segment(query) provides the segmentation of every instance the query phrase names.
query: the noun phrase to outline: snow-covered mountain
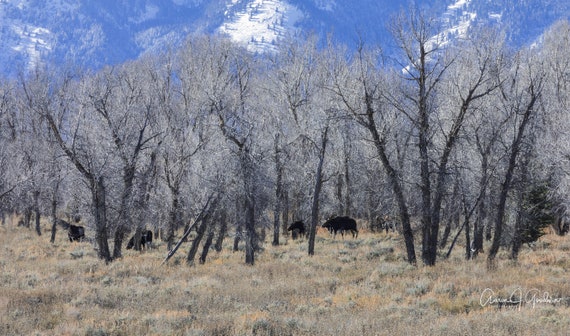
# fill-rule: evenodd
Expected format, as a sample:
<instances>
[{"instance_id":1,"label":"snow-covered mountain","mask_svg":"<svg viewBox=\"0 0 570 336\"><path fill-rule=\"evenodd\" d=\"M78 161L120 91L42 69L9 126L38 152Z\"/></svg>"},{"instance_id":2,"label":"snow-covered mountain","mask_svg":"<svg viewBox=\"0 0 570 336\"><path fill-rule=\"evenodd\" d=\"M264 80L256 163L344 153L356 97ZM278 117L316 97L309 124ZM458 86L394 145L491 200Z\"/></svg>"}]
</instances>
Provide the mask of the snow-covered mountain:
<instances>
[{"instance_id":1,"label":"snow-covered mountain","mask_svg":"<svg viewBox=\"0 0 570 336\"><path fill-rule=\"evenodd\" d=\"M286 1L280 0L253 0L247 2L245 6L239 1L233 1L227 5L227 9L224 13L224 23L215 32L227 35L240 44L246 45L249 50L255 52L261 52L274 51L279 39L288 34L293 34L306 15L299 8Z\"/></svg>"},{"instance_id":2,"label":"snow-covered mountain","mask_svg":"<svg viewBox=\"0 0 570 336\"><path fill-rule=\"evenodd\" d=\"M289 35L303 37L305 33L330 34L341 42L353 47L360 37L369 43L381 43L386 49L391 45L387 27L392 16L408 7L408 3L389 0L131 0L50 0L0 0L0 74L11 74L32 68L41 62L48 62L96 68L106 64L116 64L159 48L174 47L190 34L199 33L227 35L254 52L272 52L281 38ZM445 36L467 35L469 27L488 24L497 25L506 31L509 42L516 46L534 42L554 21L570 18L570 0L416 0L417 6L427 8L445 25Z\"/></svg>"}]
</instances>

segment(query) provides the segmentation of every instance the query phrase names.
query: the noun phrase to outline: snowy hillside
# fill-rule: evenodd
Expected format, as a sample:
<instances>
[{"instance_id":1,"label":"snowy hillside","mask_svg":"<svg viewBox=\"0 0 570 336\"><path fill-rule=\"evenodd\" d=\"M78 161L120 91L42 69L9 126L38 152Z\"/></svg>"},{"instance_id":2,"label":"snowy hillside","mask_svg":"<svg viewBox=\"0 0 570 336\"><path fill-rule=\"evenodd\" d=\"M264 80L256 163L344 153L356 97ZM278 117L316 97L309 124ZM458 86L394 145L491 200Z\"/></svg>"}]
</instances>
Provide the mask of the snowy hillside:
<instances>
[{"instance_id":1,"label":"snowy hillside","mask_svg":"<svg viewBox=\"0 0 570 336\"><path fill-rule=\"evenodd\" d=\"M477 13L470 10L469 6L472 0L458 0L448 6L446 12L442 16L443 25L448 25L442 35L451 35L458 38L467 36L469 30L477 16Z\"/></svg>"},{"instance_id":2,"label":"snowy hillside","mask_svg":"<svg viewBox=\"0 0 570 336\"><path fill-rule=\"evenodd\" d=\"M248 50L255 52L260 52L275 51L276 44L279 39L289 34L294 34L296 30L296 25L304 16L303 12L286 1L282 0L255 0L251 1L244 6L239 1L235 0L228 4L228 9L224 12L225 20L223 25L216 31L221 34L227 34L235 41L246 46Z\"/></svg>"},{"instance_id":3,"label":"snowy hillside","mask_svg":"<svg viewBox=\"0 0 570 336\"><path fill-rule=\"evenodd\" d=\"M96 68L106 64L115 64L137 57L143 53L179 44L188 34L199 33L226 35L255 52L275 51L279 39L285 36L303 36L303 33L329 34L351 47L361 38L370 43L379 43L386 49L391 45L387 27L393 15L406 8L406 4L389 0L190 0L78 0L0 0L0 73L13 75L20 71L33 68L41 62L68 63L87 68ZM556 20L570 18L570 0L528 0L524 1L502 0L418 0L418 4L440 18L445 30L440 37L450 39L467 34L470 26L477 25L495 25L505 30L508 40L515 46L532 42Z\"/></svg>"}]
</instances>

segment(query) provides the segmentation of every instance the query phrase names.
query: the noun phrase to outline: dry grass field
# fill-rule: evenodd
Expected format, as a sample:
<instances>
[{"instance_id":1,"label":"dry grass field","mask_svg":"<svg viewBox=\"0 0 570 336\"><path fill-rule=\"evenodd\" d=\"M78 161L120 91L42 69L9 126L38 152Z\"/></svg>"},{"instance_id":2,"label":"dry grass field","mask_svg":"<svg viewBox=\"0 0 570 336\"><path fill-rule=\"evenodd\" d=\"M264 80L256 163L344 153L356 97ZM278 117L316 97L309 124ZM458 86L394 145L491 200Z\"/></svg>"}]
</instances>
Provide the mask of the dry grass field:
<instances>
[{"instance_id":1,"label":"dry grass field","mask_svg":"<svg viewBox=\"0 0 570 336\"><path fill-rule=\"evenodd\" d=\"M125 251L122 259L106 265L98 259L92 245L88 242L70 243L61 229L55 244L50 245L48 227L41 237L33 231L9 223L0 227L0 335L341 335L568 335L570 323L569 237L544 236L534 250L525 247L517 264L501 253L498 270L491 272L486 270L485 255L472 262L463 261L461 245L449 260L440 260L435 267L411 267L405 262L401 236L393 234L362 232L358 239L331 239L325 231L318 234L315 257L307 257L307 240L288 241L278 248L266 243L264 252L257 253L256 266L245 266L243 253L232 253L228 238L224 252L210 252L207 264L188 267L185 262L186 245L165 265L160 266L167 252L163 242L156 242L154 249L145 252ZM511 301L522 302L500 307L498 302L507 300L513 295Z\"/></svg>"}]
</instances>

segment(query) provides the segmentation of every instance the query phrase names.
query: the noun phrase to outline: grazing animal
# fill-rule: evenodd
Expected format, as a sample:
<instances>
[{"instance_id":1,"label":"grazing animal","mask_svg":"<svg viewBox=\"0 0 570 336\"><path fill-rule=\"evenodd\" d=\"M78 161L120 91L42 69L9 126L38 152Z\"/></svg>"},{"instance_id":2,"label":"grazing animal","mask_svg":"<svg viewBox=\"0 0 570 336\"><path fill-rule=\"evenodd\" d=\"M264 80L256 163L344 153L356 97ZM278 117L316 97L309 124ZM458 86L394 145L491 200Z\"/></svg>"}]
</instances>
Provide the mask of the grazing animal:
<instances>
[{"instance_id":1,"label":"grazing animal","mask_svg":"<svg viewBox=\"0 0 570 336\"><path fill-rule=\"evenodd\" d=\"M85 239L85 231L83 226L79 226L71 224L69 224L68 231L68 235L70 242L76 241L79 242Z\"/></svg>"},{"instance_id":2,"label":"grazing animal","mask_svg":"<svg viewBox=\"0 0 570 336\"><path fill-rule=\"evenodd\" d=\"M349 217L339 217L337 216L326 221L322 226L323 227L328 229L330 233L332 233L334 238L339 230L344 239L344 231L351 231L354 239L358 236L358 232L356 222L355 220Z\"/></svg>"},{"instance_id":3,"label":"grazing animal","mask_svg":"<svg viewBox=\"0 0 570 336\"><path fill-rule=\"evenodd\" d=\"M288 227L287 231L292 231L292 236L294 240L297 236L297 235L302 236L306 235L305 234L305 225L303 221L297 221L293 223Z\"/></svg>"},{"instance_id":4,"label":"grazing animal","mask_svg":"<svg viewBox=\"0 0 570 336\"><path fill-rule=\"evenodd\" d=\"M153 234L151 230L146 230L141 233L140 244L142 249L146 248L144 247L150 248L152 243L153 238ZM134 247L135 243L135 236L131 237L131 238L128 243L126 248L128 249L132 249Z\"/></svg>"}]
</instances>

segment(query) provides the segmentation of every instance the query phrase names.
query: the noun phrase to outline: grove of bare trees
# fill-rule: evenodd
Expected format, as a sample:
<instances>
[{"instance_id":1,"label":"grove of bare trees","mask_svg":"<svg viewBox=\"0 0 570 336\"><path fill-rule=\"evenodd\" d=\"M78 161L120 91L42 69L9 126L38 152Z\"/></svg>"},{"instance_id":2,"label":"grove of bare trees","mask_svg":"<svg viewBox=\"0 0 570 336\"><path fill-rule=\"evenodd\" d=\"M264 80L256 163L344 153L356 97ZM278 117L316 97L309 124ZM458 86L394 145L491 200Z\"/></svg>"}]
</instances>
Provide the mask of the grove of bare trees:
<instances>
[{"instance_id":1,"label":"grove of bare trees","mask_svg":"<svg viewBox=\"0 0 570 336\"><path fill-rule=\"evenodd\" d=\"M553 25L540 42L514 51L505 42L501 34L489 28L471 32L470 37L449 43L440 32L436 22L420 12L396 17L391 27L398 52L387 56L380 47L361 42L356 51L312 38L283 40L277 53L254 55L222 37L193 36L177 49L146 55L137 60L97 70L42 65L15 78L0 78L0 214L22 213L22 225L32 227L41 235L40 216L52 220L52 243L56 234L58 217L81 217L92 237L100 258L108 263L121 257L127 235L139 234L146 228L156 231L171 251L182 234L194 224L197 234L187 261L191 265L203 235L205 245L199 262L204 262L211 244L218 250L224 237L233 237L236 249L244 242L245 263L253 265L269 231L272 244L278 246L289 222L303 219L309 226L307 254L319 253L314 241L318 225L332 215L350 215L372 230L381 218L390 218L401 233L408 263L432 265L449 254L461 234L465 238L467 260L485 253L492 269L499 249L507 249L515 260L522 244L534 242L549 225L561 236L569 230L565 220L570 194L570 65L570 23L564 20Z\"/></svg>"}]
</instances>

